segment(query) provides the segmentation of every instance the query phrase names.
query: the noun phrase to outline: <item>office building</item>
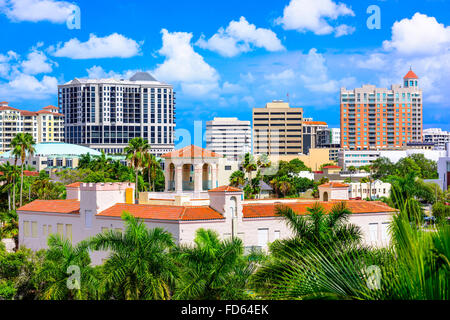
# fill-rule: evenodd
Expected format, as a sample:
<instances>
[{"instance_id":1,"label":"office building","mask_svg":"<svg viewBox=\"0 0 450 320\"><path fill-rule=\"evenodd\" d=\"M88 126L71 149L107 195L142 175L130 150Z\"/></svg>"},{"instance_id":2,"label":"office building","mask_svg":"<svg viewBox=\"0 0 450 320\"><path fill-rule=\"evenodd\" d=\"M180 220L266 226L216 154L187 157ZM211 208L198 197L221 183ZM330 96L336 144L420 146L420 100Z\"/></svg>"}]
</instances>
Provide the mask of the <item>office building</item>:
<instances>
[{"instance_id":1,"label":"office building","mask_svg":"<svg viewBox=\"0 0 450 320\"><path fill-rule=\"evenodd\" d=\"M370 165L372 162L380 157L388 158L391 162L396 163L402 158L404 158L414 154L423 154L425 158L437 162L439 158L445 156L445 150L436 150L416 149L394 150L346 150L344 149L339 151L338 156L338 164L346 170L350 166L358 167L368 165Z\"/></svg>"},{"instance_id":2,"label":"office building","mask_svg":"<svg viewBox=\"0 0 450 320\"><path fill-rule=\"evenodd\" d=\"M277 100L266 104L265 108L253 108L253 154L284 155L297 155L303 153L302 135L303 109L290 107L288 103Z\"/></svg>"},{"instance_id":3,"label":"office building","mask_svg":"<svg viewBox=\"0 0 450 320\"><path fill-rule=\"evenodd\" d=\"M32 136L35 143L48 142L60 142L64 141L64 115L59 113L57 107L53 106L48 106L37 112L14 108L8 105L8 102L0 102L0 153L6 152L11 149L11 140L19 133L28 133Z\"/></svg>"},{"instance_id":4,"label":"office building","mask_svg":"<svg viewBox=\"0 0 450 320\"><path fill-rule=\"evenodd\" d=\"M445 147L446 143L450 142L450 132L446 131L444 131L440 128L431 128L427 129L423 129L423 140L424 142L433 143L435 149L444 150L445 150Z\"/></svg>"},{"instance_id":5,"label":"office building","mask_svg":"<svg viewBox=\"0 0 450 320\"><path fill-rule=\"evenodd\" d=\"M365 85L361 88L350 90L342 88L340 93L341 123L341 146L346 149L355 150L364 150L384 148L400 148L409 142L422 141L422 126L423 122L422 113L422 91L419 87L418 76L411 70L405 75L403 85L392 85L391 89L377 88L373 85Z\"/></svg>"},{"instance_id":6,"label":"office building","mask_svg":"<svg viewBox=\"0 0 450 320\"><path fill-rule=\"evenodd\" d=\"M303 154L308 154L310 148L316 148L318 143L317 134L319 130L322 130L328 127L327 123L322 121L315 121L314 122L312 118L304 118L303 121L303 135L302 139L303 147Z\"/></svg>"},{"instance_id":7,"label":"office building","mask_svg":"<svg viewBox=\"0 0 450 320\"><path fill-rule=\"evenodd\" d=\"M63 85L58 85L58 97L60 109L65 116L65 142L81 145L111 154L122 153L130 140L136 137L141 137L148 141L151 146L151 151L154 155L159 156L174 149L175 115L175 93L171 85L158 81L146 72L138 72L128 80L104 79L75 79Z\"/></svg>"},{"instance_id":8,"label":"office building","mask_svg":"<svg viewBox=\"0 0 450 320\"><path fill-rule=\"evenodd\" d=\"M251 130L250 121L242 121L235 118L219 118L215 117L212 121L206 121L206 149L223 155L229 159L237 160L246 153L251 152Z\"/></svg>"}]
</instances>

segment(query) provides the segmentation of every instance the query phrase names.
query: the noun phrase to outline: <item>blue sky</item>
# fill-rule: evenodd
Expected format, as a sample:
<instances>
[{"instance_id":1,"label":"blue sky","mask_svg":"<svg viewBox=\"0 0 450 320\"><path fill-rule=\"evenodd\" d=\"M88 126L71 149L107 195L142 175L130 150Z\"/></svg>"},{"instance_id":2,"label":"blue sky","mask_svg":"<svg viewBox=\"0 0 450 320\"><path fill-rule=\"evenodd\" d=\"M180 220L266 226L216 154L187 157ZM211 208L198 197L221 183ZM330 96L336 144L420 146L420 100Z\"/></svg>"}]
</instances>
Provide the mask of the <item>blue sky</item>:
<instances>
[{"instance_id":1,"label":"blue sky","mask_svg":"<svg viewBox=\"0 0 450 320\"><path fill-rule=\"evenodd\" d=\"M103 0L70 2L51 0L0 0L0 35L3 45L0 51L0 101L8 101L11 106L35 111L49 104L57 104L56 86L77 77L128 77L137 70L149 71L159 80L173 84L177 92L177 128L192 130L194 120L208 121L215 116L235 116L243 120L251 120L251 108L264 106L266 102L276 99L286 100L288 92L291 106L303 107L305 116L328 122L330 126L339 127L339 87L353 88L368 83L386 87L393 83L400 83L411 65L421 79L421 86L424 91L424 127L440 127L450 131L449 115L450 99L446 98L450 89L450 2L442 0L389 0L385 1L294 0L263 1L259 0L195 1L107 1ZM378 5L381 15L381 29L369 29L366 22L370 15L366 12L369 5ZM81 10L80 29L68 29L66 22L76 4Z\"/></svg>"}]
</instances>

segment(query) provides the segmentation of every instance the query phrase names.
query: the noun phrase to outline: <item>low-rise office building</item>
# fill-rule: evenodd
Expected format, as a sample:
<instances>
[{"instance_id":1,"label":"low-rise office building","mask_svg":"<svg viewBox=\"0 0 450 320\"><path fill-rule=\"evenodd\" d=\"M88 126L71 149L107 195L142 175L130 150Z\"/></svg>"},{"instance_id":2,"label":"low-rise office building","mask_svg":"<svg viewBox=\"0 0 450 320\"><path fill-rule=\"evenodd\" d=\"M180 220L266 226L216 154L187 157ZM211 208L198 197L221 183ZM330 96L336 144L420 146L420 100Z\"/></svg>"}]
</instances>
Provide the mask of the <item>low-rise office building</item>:
<instances>
[{"instance_id":1,"label":"low-rise office building","mask_svg":"<svg viewBox=\"0 0 450 320\"><path fill-rule=\"evenodd\" d=\"M450 142L450 132L446 131L444 131L440 128L430 128L428 129L424 129L423 132L423 140L424 142L433 143L435 149L444 150L445 150L446 143Z\"/></svg>"},{"instance_id":2,"label":"low-rise office building","mask_svg":"<svg viewBox=\"0 0 450 320\"><path fill-rule=\"evenodd\" d=\"M338 164L345 169L351 166L358 167L362 166L369 165L374 161L380 157L384 157L388 158L391 162L396 163L402 158L404 158L414 154L423 154L428 160L438 161L439 158L445 155L445 150L434 150L416 149L394 150L344 150L339 150L338 157Z\"/></svg>"}]
</instances>

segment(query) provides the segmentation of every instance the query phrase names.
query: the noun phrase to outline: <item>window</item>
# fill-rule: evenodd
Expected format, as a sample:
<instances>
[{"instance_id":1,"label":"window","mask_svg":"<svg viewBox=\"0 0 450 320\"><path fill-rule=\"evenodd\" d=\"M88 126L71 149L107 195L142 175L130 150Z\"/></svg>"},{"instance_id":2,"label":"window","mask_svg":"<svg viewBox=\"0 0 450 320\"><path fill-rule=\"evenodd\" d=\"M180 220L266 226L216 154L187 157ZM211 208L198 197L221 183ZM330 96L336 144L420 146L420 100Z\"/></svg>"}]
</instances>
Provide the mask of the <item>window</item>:
<instances>
[{"instance_id":1,"label":"window","mask_svg":"<svg viewBox=\"0 0 450 320\"><path fill-rule=\"evenodd\" d=\"M102 227L101 230L102 233L104 233L108 231L110 229L107 227Z\"/></svg>"},{"instance_id":2,"label":"window","mask_svg":"<svg viewBox=\"0 0 450 320\"><path fill-rule=\"evenodd\" d=\"M71 241L72 241L72 224L66 224L66 238Z\"/></svg>"},{"instance_id":3,"label":"window","mask_svg":"<svg viewBox=\"0 0 450 320\"><path fill-rule=\"evenodd\" d=\"M381 224L381 240L385 242L389 240L388 229L389 223L387 222L385 222Z\"/></svg>"},{"instance_id":4,"label":"window","mask_svg":"<svg viewBox=\"0 0 450 320\"><path fill-rule=\"evenodd\" d=\"M47 227L47 231L48 233L47 232L48 235L52 234L52 225L48 225Z\"/></svg>"},{"instance_id":5,"label":"window","mask_svg":"<svg viewBox=\"0 0 450 320\"><path fill-rule=\"evenodd\" d=\"M276 240L280 239L280 231L279 230L275 230L274 233L274 240Z\"/></svg>"},{"instance_id":6,"label":"window","mask_svg":"<svg viewBox=\"0 0 450 320\"><path fill-rule=\"evenodd\" d=\"M92 226L92 211L90 210L86 210L85 213L85 227L87 228L91 228Z\"/></svg>"},{"instance_id":7,"label":"window","mask_svg":"<svg viewBox=\"0 0 450 320\"><path fill-rule=\"evenodd\" d=\"M266 246L268 242L268 237L269 229L267 228L260 228L262 229L258 229L258 246L262 247L266 247Z\"/></svg>"},{"instance_id":8,"label":"window","mask_svg":"<svg viewBox=\"0 0 450 320\"><path fill-rule=\"evenodd\" d=\"M378 223L370 223L369 226L369 238L371 242L377 242L378 238Z\"/></svg>"},{"instance_id":9,"label":"window","mask_svg":"<svg viewBox=\"0 0 450 320\"><path fill-rule=\"evenodd\" d=\"M43 236L46 237L47 233L47 225L44 224L42 230L43 228Z\"/></svg>"},{"instance_id":10,"label":"window","mask_svg":"<svg viewBox=\"0 0 450 320\"><path fill-rule=\"evenodd\" d=\"M32 236L33 238L37 238L38 236L38 229L37 222L32 222Z\"/></svg>"},{"instance_id":11,"label":"window","mask_svg":"<svg viewBox=\"0 0 450 320\"><path fill-rule=\"evenodd\" d=\"M30 225L29 221L24 221L23 225L24 233L24 237L30 237Z\"/></svg>"},{"instance_id":12,"label":"window","mask_svg":"<svg viewBox=\"0 0 450 320\"><path fill-rule=\"evenodd\" d=\"M231 166L227 165L226 164L225 169L227 171L229 171L233 168Z\"/></svg>"},{"instance_id":13,"label":"window","mask_svg":"<svg viewBox=\"0 0 450 320\"><path fill-rule=\"evenodd\" d=\"M58 223L57 226L57 234L61 236L63 236L63 224Z\"/></svg>"}]
</instances>

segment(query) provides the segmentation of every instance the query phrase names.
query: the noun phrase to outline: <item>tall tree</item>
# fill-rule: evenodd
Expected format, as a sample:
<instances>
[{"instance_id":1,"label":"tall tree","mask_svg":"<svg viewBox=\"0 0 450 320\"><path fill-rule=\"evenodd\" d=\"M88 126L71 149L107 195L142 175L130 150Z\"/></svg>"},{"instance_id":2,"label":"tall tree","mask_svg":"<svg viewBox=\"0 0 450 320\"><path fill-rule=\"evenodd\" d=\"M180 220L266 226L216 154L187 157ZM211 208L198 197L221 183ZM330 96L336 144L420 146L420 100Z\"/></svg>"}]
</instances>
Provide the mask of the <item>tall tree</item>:
<instances>
[{"instance_id":1,"label":"tall tree","mask_svg":"<svg viewBox=\"0 0 450 320\"><path fill-rule=\"evenodd\" d=\"M19 176L19 171L17 166L13 165L11 165L8 160L7 162L1 165L0 167L0 171L2 174L0 177L0 181L3 181L4 183L1 187L2 191L6 191L8 195L8 210L15 209L15 198L14 196L13 204L11 204L11 192L12 190L15 195L15 186L16 188L15 182Z\"/></svg>"},{"instance_id":2,"label":"tall tree","mask_svg":"<svg viewBox=\"0 0 450 320\"><path fill-rule=\"evenodd\" d=\"M28 133L19 133L11 140L12 153L16 158L20 158L21 162L21 174L20 197L20 206L22 206L23 186L23 179L24 163L27 156L31 157L35 151L34 147L35 143L32 136Z\"/></svg>"},{"instance_id":3,"label":"tall tree","mask_svg":"<svg viewBox=\"0 0 450 320\"><path fill-rule=\"evenodd\" d=\"M124 212L122 216L126 226L124 232L113 230L106 231L93 237L88 240L91 249L111 252L104 266L104 275L100 286L102 291L110 298L133 300L144 299L170 299L171 289L174 283L177 271L173 258L169 252L175 245L171 234L161 228L148 229L144 223L130 214Z\"/></svg>"},{"instance_id":4,"label":"tall tree","mask_svg":"<svg viewBox=\"0 0 450 320\"><path fill-rule=\"evenodd\" d=\"M141 137L137 137L130 140L128 145L125 149L126 158L130 161L130 165L135 171L135 184L136 182L135 191L135 198L138 199L138 175L139 171L142 167L143 161L143 155L150 147L147 141L146 141Z\"/></svg>"},{"instance_id":5,"label":"tall tree","mask_svg":"<svg viewBox=\"0 0 450 320\"><path fill-rule=\"evenodd\" d=\"M181 299L221 300L244 299L250 297L246 291L247 283L250 276L256 267L256 264L251 262L248 258L243 255L243 246L242 242L239 238L226 240L220 240L218 235L215 231L202 229L196 230L196 236L194 240L194 246L181 246L177 252L178 262L181 267L180 277L177 283L174 298Z\"/></svg>"},{"instance_id":6,"label":"tall tree","mask_svg":"<svg viewBox=\"0 0 450 320\"><path fill-rule=\"evenodd\" d=\"M247 172L248 176L248 181L251 182L252 178L252 172L256 170L257 168L257 164L254 159L253 155L249 153L245 154L243 165L244 170Z\"/></svg>"},{"instance_id":7,"label":"tall tree","mask_svg":"<svg viewBox=\"0 0 450 320\"><path fill-rule=\"evenodd\" d=\"M90 264L90 260L88 248L86 242L80 242L74 247L68 239L63 238L59 235L51 234L48 239L48 249L45 253L45 256L42 267L38 272L36 277L40 285L40 291L39 298L46 300L84 300L97 297L96 291L98 285L98 281L94 275L94 271ZM69 279L70 274L76 275L73 279Z\"/></svg>"},{"instance_id":8,"label":"tall tree","mask_svg":"<svg viewBox=\"0 0 450 320\"><path fill-rule=\"evenodd\" d=\"M161 169L160 161L156 159L156 157L148 151L146 151L143 156L143 164L147 169L148 178L149 190L154 191L155 191L155 184L157 176L157 173L158 169Z\"/></svg>"}]
</instances>

